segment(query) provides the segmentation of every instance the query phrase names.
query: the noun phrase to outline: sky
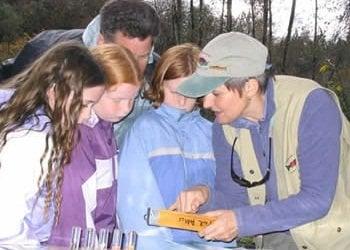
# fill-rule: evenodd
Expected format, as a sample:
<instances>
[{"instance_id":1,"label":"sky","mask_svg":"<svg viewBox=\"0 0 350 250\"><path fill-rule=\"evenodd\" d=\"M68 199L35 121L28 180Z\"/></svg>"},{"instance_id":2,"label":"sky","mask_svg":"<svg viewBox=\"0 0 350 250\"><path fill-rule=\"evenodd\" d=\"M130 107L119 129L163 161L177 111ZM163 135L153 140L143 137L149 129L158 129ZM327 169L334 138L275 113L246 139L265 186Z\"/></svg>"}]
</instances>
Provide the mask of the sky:
<instances>
[{"instance_id":1,"label":"sky","mask_svg":"<svg viewBox=\"0 0 350 250\"><path fill-rule=\"evenodd\" d=\"M330 38L339 27L339 24L336 17L343 13L344 6L335 6L328 0L318 0L318 14L319 18L318 20L319 28L325 31L327 38ZM273 27L274 36L281 37L286 36L288 26L292 0L272 0L272 14L274 26ZM301 30L303 27L310 31L313 36L314 24L314 7L315 3L314 0L296 0L296 7L295 18L293 26L293 30L297 29ZM249 12L250 6L243 1L245 0L232 0L233 7L232 12L233 16L237 17L243 12ZM222 0L211 0L218 12L221 13Z\"/></svg>"}]
</instances>

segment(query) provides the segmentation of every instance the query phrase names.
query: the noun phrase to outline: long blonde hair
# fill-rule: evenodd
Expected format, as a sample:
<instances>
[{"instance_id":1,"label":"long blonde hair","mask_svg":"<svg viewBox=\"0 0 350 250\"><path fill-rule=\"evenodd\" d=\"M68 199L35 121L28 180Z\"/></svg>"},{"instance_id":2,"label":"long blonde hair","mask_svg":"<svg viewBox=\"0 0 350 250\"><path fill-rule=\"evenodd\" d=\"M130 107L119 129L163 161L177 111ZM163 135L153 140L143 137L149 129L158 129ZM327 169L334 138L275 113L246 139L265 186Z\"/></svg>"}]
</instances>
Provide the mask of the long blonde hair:
<instances>
[{"instance_id":1,"label":"long blonde hair","mask_svg":"<svg viewBox=\"0 0 350 250\"><path fill-rule=\"evenodd\" d=\"M186 43L169 48L166 52L164 52L159 61L156 68L150 89L146 92L145 97L151 101L155 107L159 107L164 100L164 81L188 76L194 73L198 63L200 50L198 46L190 43Z\"/></svg>"},{"instance_id":2,"label":"long blonde hair","mask_svg":"<svg viewBox=\"0 0 350 250\"><path fill-rule=\"evenodd\" d=\"M39 124L38 110L43 109L50 121L50 131L46 137L46 147L41 158L41 175L37 183L43 183L43 187L39 187L42 193L45 189L45 214L47 215L48 209L53 200L55 204L55 218L57 218L61 203L61 186L63 178L63 166L70 162L71 153L74 146L74 140L77 123L82 107L82 94L83 88L95 87L100 85L104 86L105 79L103 71L91 54L88 49L76 43L68 42L70 43L62 43L52 48L39 58L27 69L4 84L2 88L10 88L15 90L8 102L2 104L0 108L0 151L6 145L8 134L20 128L30 119L35 118L36 123ZM50 107L47 92L51 89L53 89L55 97L54 107ZM47 175L43 176L43 160L47 154L49 157L47 170ZM74 95L68 109L67 108L68 97ZM48 142L52 138L52 148L49 152L49 147Z\"/></svg>"},{"instance_id":3,"label":"long blonde hair","mask_svg":"<svg viewBox=\"0 0 350 250\"><path fill-rule=\"evenodd\" d=\"M119 45L115 44L102 44L91 49L92 55L97 59L104 70L106 75L106 84L107 90L112 89L117 85L121 83L127 83L139 86L141 83L141 76L139 68L136 60L131 52L127 49Z\"/></svg>"}]
</instances>

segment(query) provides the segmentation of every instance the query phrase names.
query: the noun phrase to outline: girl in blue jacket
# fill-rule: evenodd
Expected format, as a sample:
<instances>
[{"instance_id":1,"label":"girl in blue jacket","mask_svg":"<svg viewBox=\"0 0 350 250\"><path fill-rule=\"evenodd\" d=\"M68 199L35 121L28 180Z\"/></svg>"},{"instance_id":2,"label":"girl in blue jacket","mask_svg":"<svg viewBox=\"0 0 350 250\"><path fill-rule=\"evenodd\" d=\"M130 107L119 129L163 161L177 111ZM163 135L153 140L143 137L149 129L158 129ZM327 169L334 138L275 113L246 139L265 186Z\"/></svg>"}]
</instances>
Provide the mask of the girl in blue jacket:
<instances>
[{"instance_id":1,"label":"girl in blue jacket","mask_svg":"<svg viewBox=\"0 0 350 250\"><path fill-rule=\"evenodd\" d=\"M153 103L154 108L146 112L138 118L127 134L120 155L118 179L118 213L123 231L135 230L138 234L138 249L169 249L169 244L197 242L202 241L195 233L182 230L173 230L149 226L144 219L148 207L155 209L166 209L172 205L181 191L197 185L213 186L215 174L215 163L211 143L211 123L200 116L196 103L196 99L186 97L176 93L177 86L195 71L199 56L199 49L191 44L183 44L171 48L162 55L156 69L152 85L147 94L147 98ZM186 249L184 245L178 249Z\"/></svg>"}]
</instances>

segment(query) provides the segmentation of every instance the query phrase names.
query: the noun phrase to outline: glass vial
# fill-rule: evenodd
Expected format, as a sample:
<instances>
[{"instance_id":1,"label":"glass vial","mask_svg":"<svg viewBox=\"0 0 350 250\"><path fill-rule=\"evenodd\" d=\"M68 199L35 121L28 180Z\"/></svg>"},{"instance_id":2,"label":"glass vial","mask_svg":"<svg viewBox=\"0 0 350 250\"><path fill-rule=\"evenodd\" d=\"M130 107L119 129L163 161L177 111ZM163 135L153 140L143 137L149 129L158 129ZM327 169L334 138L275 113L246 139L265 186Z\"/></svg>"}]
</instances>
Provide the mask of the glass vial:
<instances>
[{"instance_id":1,"label":"glass vial","mask_svg":"<svg viewBox=\"0 0 350 250\"><path fill-rule=\"evenodd\" d=\"M101 250L107 250L109 237L109 231L107 229L103 228L104 229L100 229L99 233L98 242L98 249Z\"/></svg>"},{"instance_id":2,"label":"glass vial","mask_svg":"<svg viewBox=\"0 0 350 250\"><path fill-rule=\"evenodd\" d=\"M95 229L91 228L87 228L85 232L83 244L83 249L88 250L94 250L95 248L95 244L97 239L96 234L96 233Z\"/></svg>"},{"instance_id":3,"label":"glass vial","mask_svg":"<svg viewBox=\"0 0 350 250\"><path fill-rule=\"evenodd\" d=\"M136 249L137 237L137 233L134 231L132 231L128 233L126 248L124 249L129 250L134 250Z\"/></svg>"},{"instance_id":4,"label":"glass vial","mask_svg":"<svg viewBox=\"0 0 350 250\"><path fill-rule=\"evenodd\" d=\"M73 227L72 230L70 244L70 250L79 250L80 244L81 233L82 229L79 227Z\"/></svg>"},{"instance_id":5,"label":"glass vial","mask_svg":"<svg viewBox=\"0 0 350 250\"><path fill-rule=\"evenodd\" d=\"M113 232L112 244L111 245L111 250L121 250L122 248L122 242L123 234L119 229L115 229Z\"/></svg>"}]
</instances>

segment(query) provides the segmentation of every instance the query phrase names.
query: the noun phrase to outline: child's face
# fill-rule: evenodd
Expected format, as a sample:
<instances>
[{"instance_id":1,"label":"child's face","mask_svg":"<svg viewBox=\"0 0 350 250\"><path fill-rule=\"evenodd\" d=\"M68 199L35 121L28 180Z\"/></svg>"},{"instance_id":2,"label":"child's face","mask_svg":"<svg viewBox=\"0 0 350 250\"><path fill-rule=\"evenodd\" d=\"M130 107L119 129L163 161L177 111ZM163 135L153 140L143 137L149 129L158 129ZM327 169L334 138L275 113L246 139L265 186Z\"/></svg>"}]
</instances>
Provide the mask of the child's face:
<instances>
[{"instance_id":1,"label":"child's face","mask_svg":"<svg viewBox=\"0 0 350 250\"><path fill-rule=\"evenodd\" d=\"M105 86L95 86L97 87L85 88L84 87L82 97L83 101L83 104L81 112L78 119L78 123L84 123L88 121L91 116L92 107L99 101L103 94L105 90Z\"/></svg>"},{"instance_id":2,"label":"child's face","mask_svg":"<svg viewBox=\"0 0 350 250\"><path fill-rule=\"evenodd\" d=\"M98 102L94 107L96 114L102 119L111 122L117 122L119 121L129 114L133 107L135 97L137 96L139 90L139 86L126 83L120 83L104 92L101 98Z\"/></svg>"},{"instance_id":3,"label":"child's face","mask_svg":"<svg viewBox=\"0 0 350 250\"><path fill-rule=\"evenodd\" d=\"M181 109L188 112L192 111L195 105L197 99L186 97L176 92L177 87L187 78L175 78L177 79L168 80L164 81L164 104L166 104L172 107L176 108Z\"/></svg>"}]
</instances>

